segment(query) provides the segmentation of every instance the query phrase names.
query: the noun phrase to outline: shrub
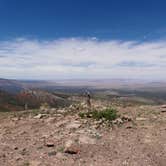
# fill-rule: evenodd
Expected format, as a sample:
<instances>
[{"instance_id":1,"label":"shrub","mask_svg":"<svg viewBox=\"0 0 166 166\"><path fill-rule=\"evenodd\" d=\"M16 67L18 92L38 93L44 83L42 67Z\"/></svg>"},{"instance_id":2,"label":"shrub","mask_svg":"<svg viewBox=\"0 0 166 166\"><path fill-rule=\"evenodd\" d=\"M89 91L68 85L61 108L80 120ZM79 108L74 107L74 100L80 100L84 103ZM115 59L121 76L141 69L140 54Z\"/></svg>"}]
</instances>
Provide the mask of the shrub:
<instances>
[{"instance_id":1,"label":"shrub","mask_svg":"<svg viewBox=\"0 0 166 166\"><path fill-rule=\"evenodd\" d=\"M97 111L93 112L92 117L98 120L104 118L106 120L107 120L111 121L116 119L117 117L117 113L116 109L112 108L108 108L102 111L97 112L99 111Z\"/></svg>"},{"instance_id":2,"label":"shrub","mask_svg":"<svg viewBox=\"0 0 166 166\"><path fill-rule=\"evenodd\" d=\"M97 120L98 120L102 119L111 121L116 119L118 117L117 112L115 108L107 108L101 111L96 111L96 110L92 112L83 113L79 113L79 116L82 118L86 117L93 118Z\"/></svg>"},{"instance_id":3,"label":"shrub","mask_svg":"<svg viewBox=\"0 0 166 166\"><path fill-rule=\"evenodd\" d=\"M83 118L87 115L84 115L87 113L80 112L79 115L82 119Z\"/></svg>"}]
</instances>

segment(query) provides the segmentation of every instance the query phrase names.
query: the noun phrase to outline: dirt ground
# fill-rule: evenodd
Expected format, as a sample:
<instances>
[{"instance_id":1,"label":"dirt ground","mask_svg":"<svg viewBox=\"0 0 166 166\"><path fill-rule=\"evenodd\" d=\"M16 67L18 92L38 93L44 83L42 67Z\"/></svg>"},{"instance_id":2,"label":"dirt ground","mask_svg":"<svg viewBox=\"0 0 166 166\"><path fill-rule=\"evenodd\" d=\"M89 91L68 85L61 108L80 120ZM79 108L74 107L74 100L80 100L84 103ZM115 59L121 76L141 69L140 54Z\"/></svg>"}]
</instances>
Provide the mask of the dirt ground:
<instances>
[{"instance_id":1,"label":"dirt ground","mask_svg":"<svg viewBox=\"0 0 166 166\"><path fill-rule=\"evenodd\" d=\"M89 118L81 119L76 112L67 113L63 110L54 111L55 113L47 111L47 113L37 113L37 116L29 113L20 113L16 114L12 113L1 113L0 118L0 166L166 166L166 115L165 108L161 108L161 106L136 106L125 108L117 107L118 113L121 115L129 116L133 119L130 121L121 122L118 124L114 124L110 127L101 125Z\"/></svg>"}]
</instances>

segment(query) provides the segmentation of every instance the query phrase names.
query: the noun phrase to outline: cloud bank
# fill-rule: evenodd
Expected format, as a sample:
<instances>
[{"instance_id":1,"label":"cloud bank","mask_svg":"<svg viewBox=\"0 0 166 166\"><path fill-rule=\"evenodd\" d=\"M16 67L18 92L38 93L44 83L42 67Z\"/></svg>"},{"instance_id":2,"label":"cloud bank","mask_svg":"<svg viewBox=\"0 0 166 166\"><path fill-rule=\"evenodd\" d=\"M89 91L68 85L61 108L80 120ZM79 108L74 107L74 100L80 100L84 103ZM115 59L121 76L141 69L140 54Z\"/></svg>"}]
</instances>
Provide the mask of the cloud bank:
<instances>
[{"instance_id":1,"label":"cloud bank","mask_svg":"<svg viewBox=\"0 0 166 166\"><path fill-rule=\"evenodd\" d=\"M50 79L54 80L58 79L81 78L128 78L133 79L137 78L142 79L166 79L166 41L144 42L140 43L135 41L118 41L114 40L106 41L100 41L95 38L85 39L74 38L70 39L65 39L50 41L44 41L25 39L17 39L9 41L0 41L0 77L4 78L25 79Z\"/></svg>"}]
</instances>

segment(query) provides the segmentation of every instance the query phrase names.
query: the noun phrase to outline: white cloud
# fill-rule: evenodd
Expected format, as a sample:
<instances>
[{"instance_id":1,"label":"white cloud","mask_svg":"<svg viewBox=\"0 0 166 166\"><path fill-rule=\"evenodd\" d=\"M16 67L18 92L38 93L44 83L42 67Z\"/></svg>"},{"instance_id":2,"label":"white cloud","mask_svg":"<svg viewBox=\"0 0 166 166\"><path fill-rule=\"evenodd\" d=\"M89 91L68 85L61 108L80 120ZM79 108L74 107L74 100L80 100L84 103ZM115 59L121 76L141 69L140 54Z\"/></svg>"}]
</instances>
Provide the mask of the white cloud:
<instances>
[{"instance_id":1,"label":"white cloud","mask_svg":"<svg viewBox=\"0 0 166 166\"><path fill-rule=\"evenodd\" d=\"M95 38L91 39L77 39L74 38L70 39L66 39L51 41L43 41L22 39L18 39L10 41L0 41L0 77L8 78L31 79L48 79L71 78L136 78L159 79L166 79L166 41L160 41L139 43L134 41L100 41Z\"/></svg>"}]
</instances>

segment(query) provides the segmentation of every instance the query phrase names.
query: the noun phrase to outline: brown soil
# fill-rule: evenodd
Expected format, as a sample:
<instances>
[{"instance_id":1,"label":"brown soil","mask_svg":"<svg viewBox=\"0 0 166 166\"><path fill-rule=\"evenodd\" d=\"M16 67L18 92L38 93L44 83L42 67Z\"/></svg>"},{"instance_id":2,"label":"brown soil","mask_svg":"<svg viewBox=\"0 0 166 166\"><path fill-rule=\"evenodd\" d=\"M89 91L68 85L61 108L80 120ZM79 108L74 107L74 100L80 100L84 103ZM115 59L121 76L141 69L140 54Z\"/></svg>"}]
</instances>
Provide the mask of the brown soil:
<instances>
[{"instance_id":1,"label":"brown soil","mask_svg":"<svg viewBox=\"0 0 166 166\"><path fill-rule=\"evenodd\" d=\"M32 115L32 113L26 113L24 112L15 114L11 113L9 114L5 113L1 115L0 122L0 166L166 166L166 112L164 112L164 108L157 106L137 106L133 107L127 107L125 108L117 107L119 114L124 115L132 116L132 121L119 124L115 124L111 127L103 126L97 126L95 122L91 119L81 119L76 112L77 111L68 113L62 110L53 112L47 110L47 114L42 114L38 113L38 116Z\"/></svg>"}]
</instances>

